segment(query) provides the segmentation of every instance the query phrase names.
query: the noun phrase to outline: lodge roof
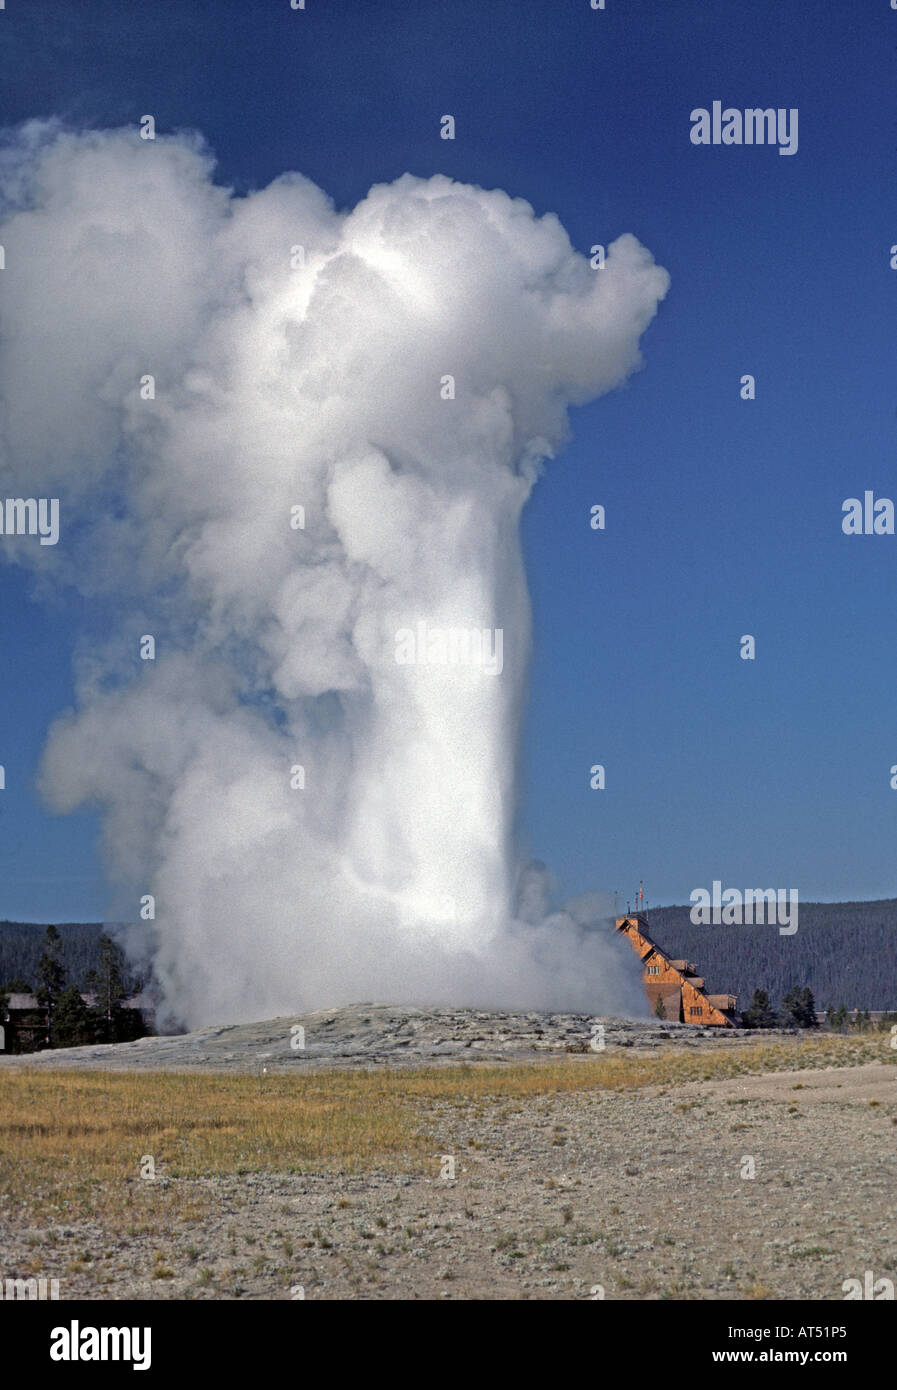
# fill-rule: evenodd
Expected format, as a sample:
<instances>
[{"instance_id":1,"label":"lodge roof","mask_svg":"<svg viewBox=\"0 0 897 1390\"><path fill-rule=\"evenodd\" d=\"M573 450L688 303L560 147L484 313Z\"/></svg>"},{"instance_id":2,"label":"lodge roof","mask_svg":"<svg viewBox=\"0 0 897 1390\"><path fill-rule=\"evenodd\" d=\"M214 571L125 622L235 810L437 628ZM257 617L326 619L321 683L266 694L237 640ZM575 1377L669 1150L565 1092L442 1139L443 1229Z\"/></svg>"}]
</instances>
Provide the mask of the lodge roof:
<instances>
[{"instance_id":1,"label":"lodge roof","mask_svg":"<svg viewBox=\"0 0 897 1390\"><path fill-rule=\"evenodd\" d=\"M28 1011L38 1009L40 1006L35 995L26 993L11 993L8 997L8 1006L9 1011Z\"/></svg>"},{"instance_id":2,"label":"lodge roof","mask_svg":"<svg viewBox=\"0 0 897 1390\"><path fill-rule=\"evenodd\" d=\"M42 1007L34 993L10 993L8 997L7 1012L28 1012L37 1010ZM144 992L121 1000L123 1008L145 1011L151 1011L154 1007L153 1000ZM97 1002L97 995L93 993L82 993L81 997L89 1007L95 1007Z\"/></svg>"}]
</instances>

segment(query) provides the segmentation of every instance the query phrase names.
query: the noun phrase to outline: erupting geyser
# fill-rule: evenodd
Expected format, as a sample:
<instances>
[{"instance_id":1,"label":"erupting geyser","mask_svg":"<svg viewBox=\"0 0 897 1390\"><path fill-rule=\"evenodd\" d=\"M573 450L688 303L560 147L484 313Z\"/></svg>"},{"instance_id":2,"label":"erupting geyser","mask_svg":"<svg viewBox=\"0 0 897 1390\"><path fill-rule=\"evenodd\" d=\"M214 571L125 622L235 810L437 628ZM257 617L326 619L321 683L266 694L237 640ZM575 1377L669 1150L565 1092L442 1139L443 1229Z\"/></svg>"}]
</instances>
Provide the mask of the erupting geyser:
<instances>
[{"instance_id":1,"label":"erupting geyser","mask_svg":"<svg viewBox=\"0 0 897 1390\"><path fill-rule=\"evenodd\" d=\"M133 918L141 894L155 896L158 971L171 1011L193 1027L364 999L642 1011L641 989L627 949L581 927L591 908L545 916L536 873L520 869L512 841L515 759L531 621L517 523L542 462L564 443L567 407L618 386L639 364L638 342L669 280L632 235L613 242L602 271L574 252L556 216L536 217L528 203L437 177L377 186L349 213L337 213L320 189L294 174L240 198L211 182L212 162L197 139L138 140L135 131L68 134L32 123L8 143L0 163L3 194L2 460L6 490L60 497L61 537L56 548L19 545L20 557L91 595L90 613L103 615L103 641L85 637L78 664L78 709L55 723L45 752L42 789L58 810L99 802L116 911ZM138 660L140 636L155 637L155 660Z\"/></svg>"}]
</instances>

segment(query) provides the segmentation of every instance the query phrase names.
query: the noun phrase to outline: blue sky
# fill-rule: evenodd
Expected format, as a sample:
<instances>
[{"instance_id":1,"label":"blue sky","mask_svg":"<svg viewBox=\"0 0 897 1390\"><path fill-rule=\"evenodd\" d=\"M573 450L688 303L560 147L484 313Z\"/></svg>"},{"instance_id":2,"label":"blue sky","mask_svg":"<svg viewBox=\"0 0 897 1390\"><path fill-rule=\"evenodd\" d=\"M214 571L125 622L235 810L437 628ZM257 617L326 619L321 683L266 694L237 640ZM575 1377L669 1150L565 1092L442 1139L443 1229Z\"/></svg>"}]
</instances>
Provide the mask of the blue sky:
<instances>
[{"instance_id":1,"label":"blue sky","mask_svg":"<svg viewBox=\"0 0 897 1390\"><path fill-rule=\"evenodd\" d=\"M897 762L896 537L844 537L840 504L866 490L896 498L897 387L892 323L897 280L887 253L897 238L897 14L882 0L838 3L610 0L596 13L585 0L416 0L412 3L312 0L298 13L286 1L11 3L1 14L2 122L57 114L75 126L122 126L152 111L160 131L198 128L218 155L218 178L244 192L296 168L349 207L375 182L438 172L527 198L538 212L555 211L580 251L631 230L672 274L671 291L643 342L645 368L620 391L572 414L572 443L541 479L524 517L524 542L535 616L535 651L522 762L521 842L554 871L562 894L618 889L625 899L642 877L653 902L677 902L716 877L729 885L798 887L802 900L894 896L897 799L888 771ZM0 800L0 918L90 921L107 910L94 816L51 817L31 787L48 723L72 701L70 657L76 636L98 618L81 597L37 597L22 572L0 570L0 643L4 673L0 736L8 785ZM799 108L799 151L791 158L767 147L693 147L688 114L718 98L724 105ZM439 117L450 111L458 124L454 143L439 139ZM739 399L741 374L757 377L757 400ZM606 765L607 789L590 791L589 767ZM592 504L607 507L607 530L589 529ZM757 639L755 662L738 657L743 633Z\"/></svg>"}]
</instances>

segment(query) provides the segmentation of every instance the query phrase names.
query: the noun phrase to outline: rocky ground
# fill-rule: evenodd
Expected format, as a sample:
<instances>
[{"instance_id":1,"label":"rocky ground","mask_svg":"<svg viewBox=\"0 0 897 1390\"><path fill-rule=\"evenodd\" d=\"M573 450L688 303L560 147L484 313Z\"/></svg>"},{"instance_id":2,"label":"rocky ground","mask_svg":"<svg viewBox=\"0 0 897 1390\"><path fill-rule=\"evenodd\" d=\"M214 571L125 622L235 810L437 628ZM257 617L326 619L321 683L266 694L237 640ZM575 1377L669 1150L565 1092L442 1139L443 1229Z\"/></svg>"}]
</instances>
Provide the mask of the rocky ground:
<instances>
[{"instance_id":1,"label":"rocky ground","mask_svg":"<svg viewBox=\"0 0 897 1390\"><path fill-rule=\"evenodd\" d=\"M195 1068L248 1072L299 1068L394 1065L403 1067L474 1061L526 1061L554 1053L586 1053L597 1048L656 1048L672 1044L693 1049L709 1044L734 1046L757 1037L746 1030L702 1029L683 1024L566 1014L519 1013L462 1009L360 1004L261 1022L213 1027L182 1035L152 1037L125 1044L82 1047L0 1059L0 1064L82 1068L177 1070Z\"/></svg>"},{"instance_id":2,"label":"rocky ground","mask_svg":"<svg viewBox=\"0 0 897 1390\"><path fill-rule=\"evenodd\" d=\"M432 1103L424 1119L434 1158L430 1176L378 1171L357 1177L323 1172L138 1183L140 1215L130 1228L110 1231L102 1220L3 1230L4 1272L60 1271L62 1298L449 1299L843 1299L842 1282L870 1270L897 1282L897 1187L893 1176L897 1132L897 1076L884 1040L882 1061L613 1092L562 1093L472 1104ZM592 1020L382 1008L363 1007L306 1016L306 1053L294 1055L282 1021L128 1045L130 1050L82 1049L35 1060L35 1065L128 1065L250 1068L448 1061L474 1055L515 1057L589 1047ZM701 1047L711 1043L699 1030L605 1019L607 1047ZM745 1035L713 1033L712 1044L741 1047Z\"/></svg>"}]
</instances>

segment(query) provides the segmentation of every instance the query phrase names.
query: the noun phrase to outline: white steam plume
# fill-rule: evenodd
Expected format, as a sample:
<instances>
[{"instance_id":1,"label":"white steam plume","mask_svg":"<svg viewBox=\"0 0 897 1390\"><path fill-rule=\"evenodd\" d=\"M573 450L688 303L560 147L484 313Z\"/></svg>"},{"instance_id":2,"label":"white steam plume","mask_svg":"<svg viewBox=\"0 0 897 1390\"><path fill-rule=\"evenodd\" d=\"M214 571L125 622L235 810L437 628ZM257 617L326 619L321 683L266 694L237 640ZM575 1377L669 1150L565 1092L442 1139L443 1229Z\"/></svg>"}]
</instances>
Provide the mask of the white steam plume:
<instances>
[{"instance_id":1,"label":"white steam plume","mask_svg":"<svg viewBox=\"0 0 897 1390\"><path fill-rule=\"evenodd\" d=\"M157 969L172 1013L193 1026L364 999L643 1011L630 951L582 925L595 911L546 914L535 870L520 871L512 842L517 738L531 622L517 524L542 462L565 441L567 408L618 386L640 363L638 343L669 281L632 235L611 244L603 272L574 252L556 216L536 217L528 203L437 176L377 186L347 215L294 173L245 198L215 185L202 142L182 137L143 142L131 131L72 134L34 122L8 138L0 160L5 255L0 326L3 494L61 498L61 542L53 549L20 539L15 557L83 590L109 618L107 640L80 658L77 710L55 723L45 753L41 786L56 810L99 803L109 870L133 916L141 893L156 895ZM436 641L436 629L502 633L490 665L397 660L397 632ZM136 659L140 634L156 637L156 661ZM143 375L155 377L155 400L140 398ZM305 790L290 786L293 766L304 767Z\"/></svg>"}]
</instances>

